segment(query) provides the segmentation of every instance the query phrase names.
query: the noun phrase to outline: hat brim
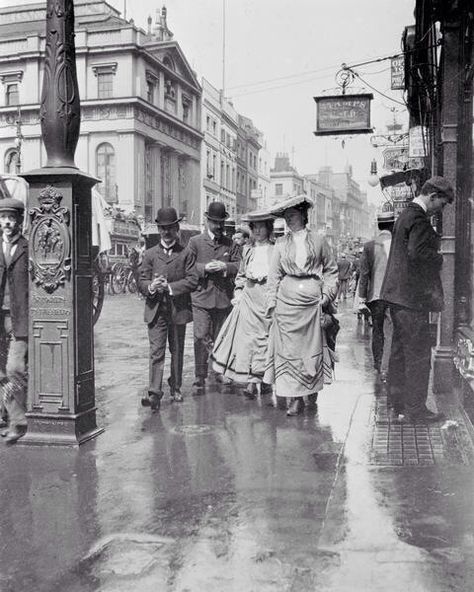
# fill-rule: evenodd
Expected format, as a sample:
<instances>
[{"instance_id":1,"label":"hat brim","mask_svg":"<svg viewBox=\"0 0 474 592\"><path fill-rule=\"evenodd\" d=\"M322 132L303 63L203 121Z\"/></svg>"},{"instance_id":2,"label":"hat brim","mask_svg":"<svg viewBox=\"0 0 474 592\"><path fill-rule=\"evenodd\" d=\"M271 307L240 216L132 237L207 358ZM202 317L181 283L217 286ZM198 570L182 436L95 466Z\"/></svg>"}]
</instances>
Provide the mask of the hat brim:
<instances>
[{"instance_id":1,"label":"hat brim","mask_svg":"<svg viewBox=\"0 0 474 592\"><path fill-rule=\"evenodd\" d=\"M182 221L183 217L180 217L175 220L171 222L162 223L157 220L155 220L156 225L159 226L165 227L167 226L171 226Z\"/></svg>"},{"instance_id":2,"label":"hat brim","mask_svg":"<svg viewBox=\"0 0 474 592\"><path fill-rule=\"evenodd\" d=\"M209 217L208 212L205 212L205 215L207 219L217 222L222 222L228 219L229 217L228 213L225 217L220 217L210 216Z\"/></svg>"},{"instance_id":3,"label":"hat brim","mask_svg":"<svg viewBox=\"0 0 474 592\"><path fill-rule=\"evenodd\" d=\"M314 202L305 194L299 195L290 197L285 200L274 205L268 212L272 214L276 217L283 217L285 211L291 208L296 208L304 206L307 208L310 208L314 206Z\"/></svg>"}]
</instances>

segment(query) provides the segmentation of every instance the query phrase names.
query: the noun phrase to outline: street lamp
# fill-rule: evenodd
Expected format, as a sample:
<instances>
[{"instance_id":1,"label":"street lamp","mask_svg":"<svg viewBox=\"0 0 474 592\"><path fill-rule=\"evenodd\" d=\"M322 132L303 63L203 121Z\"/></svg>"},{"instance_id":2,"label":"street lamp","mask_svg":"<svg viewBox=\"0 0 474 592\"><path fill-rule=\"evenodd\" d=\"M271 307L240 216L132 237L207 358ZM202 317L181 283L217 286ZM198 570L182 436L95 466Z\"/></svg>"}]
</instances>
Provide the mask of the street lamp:
<instances>
[{"instance_id":1,"label":"street lamp","mask_svg":"<svg viewBox=\"0 0 474 592\"><path fill-rule=\"evenodd\" d=\"M16 165L16 173L18 176L21 172L21 154L23 138L22 131L21 108L22 107L18 106L18 113L16 123L16 130L15 145L17 154Z\"/></svg>"},{"instance_id":2,"label":"street lamp","mask_svg":"<svg viewBox=\"0 0 474 592\"><path fill-rule=\"evenodd\" d=\"M377 162L374 157L371 163L370 171L370 175L368 179L368 184L372 187L376 187L379 183L379 178L377 172Z\"/></svg>"}]
</instances>

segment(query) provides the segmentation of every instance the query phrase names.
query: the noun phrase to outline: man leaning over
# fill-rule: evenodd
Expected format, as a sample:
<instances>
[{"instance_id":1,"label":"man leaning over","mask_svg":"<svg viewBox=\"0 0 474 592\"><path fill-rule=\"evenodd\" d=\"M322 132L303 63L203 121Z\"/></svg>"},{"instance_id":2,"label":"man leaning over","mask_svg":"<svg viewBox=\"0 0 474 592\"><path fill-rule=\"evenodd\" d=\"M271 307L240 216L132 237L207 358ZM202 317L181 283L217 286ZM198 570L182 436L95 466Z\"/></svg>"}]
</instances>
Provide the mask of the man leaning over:
<instances>
[{"instance_id":1,"label":"man leaning over","mask_svg":"<svg viewBox=\"0 0 474 592\"><path fill-rule=\"evenodd\" d=\"M426 404L430 371L431 347L429 328L429 312L443 310L443 293L440 275L443 259L440 249L440 237L430 224L430 217L454 201L454 192L450 183L443 177L435 176L425 182L419 195L401 213L394 227L392 242L386 273L380 297L389 303L393 326L392 348L389 365L389 403L395 415L405 414L406 420L426 422L441 421L445 417L428 409Z\"/></svg>"}]
</instances>

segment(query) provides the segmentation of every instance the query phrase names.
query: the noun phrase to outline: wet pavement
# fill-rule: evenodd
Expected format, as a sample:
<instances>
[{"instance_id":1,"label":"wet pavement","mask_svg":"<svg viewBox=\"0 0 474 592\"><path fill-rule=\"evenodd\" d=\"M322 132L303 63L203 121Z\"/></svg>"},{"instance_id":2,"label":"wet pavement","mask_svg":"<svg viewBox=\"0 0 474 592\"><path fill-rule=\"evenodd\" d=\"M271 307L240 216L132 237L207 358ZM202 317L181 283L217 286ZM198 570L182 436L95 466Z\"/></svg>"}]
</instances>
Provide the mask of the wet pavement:
<instances>
[{"instance_id":1,"label":"wet pavement","mask_svg":"<svg viewBox=\"0 0 474 592\"><path fill-rule=\"evenodd\" d=\"M430 402L458 424L453 427L399 426L388 421L384 394L371 369L368 328L358 322L349 305L341 311L336 382L321 393L317 412L290 418L264 400L248 401L235 390L212 384L203 398L187 397L182 405L165 402L157 415L140 406L139 398L147 377L147 338L142 318L143 302L132 296L108 297L96 329L96 374L98 421L107 431L78 450L0 446L0 592L152 592L326 592L383 591L438 592L471 590L474 586L474 489L472 427L451 395ZM191 331L188 327L184 386L190 388L193 371Z\"/></svg>"}]
</instances>

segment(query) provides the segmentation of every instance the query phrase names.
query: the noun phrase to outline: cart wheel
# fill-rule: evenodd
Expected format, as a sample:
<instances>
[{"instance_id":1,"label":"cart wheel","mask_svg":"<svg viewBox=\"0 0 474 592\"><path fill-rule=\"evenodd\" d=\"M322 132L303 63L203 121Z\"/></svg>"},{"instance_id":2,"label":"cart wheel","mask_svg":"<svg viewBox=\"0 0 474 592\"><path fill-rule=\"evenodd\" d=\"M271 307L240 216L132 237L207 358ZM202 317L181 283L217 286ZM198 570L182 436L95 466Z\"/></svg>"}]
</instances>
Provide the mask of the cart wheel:
<instances>
[{"instance_id":1,"label":"cart wheel","mask_svg":"<svg viewBox=\"0 0 474 592\"><path fill-rule=\"evenodd\" d=\"M126 270L122 264L117 263L112 266L111 275L111 289L113 294L123 294L126 288L126 280L127 282Z\"/></svg>"},{"instance_id":2,"label":"cart wheel","mask_svg":"<svg viewBox=\"0 0 474 592\"><path fill-rule=\"evenodd\" d=\"M136 280L134 272L130 270L127 277L127 285L128 291L132 294L136 294L138 289Z\"/></svg>"},{"instance_id":3,"label":"cart wheel","mask_svg":"<svg viewBox=\"0 0 474 592\"><path fill-rule=\"evenodd\" d=\"M104 300L105 294L105 283L104 276L97 267L95 269L92 278L92 292L93 296L92 303L92 316L93 324L95 325L100 316Z\"/></svg>"}]
</instances>

